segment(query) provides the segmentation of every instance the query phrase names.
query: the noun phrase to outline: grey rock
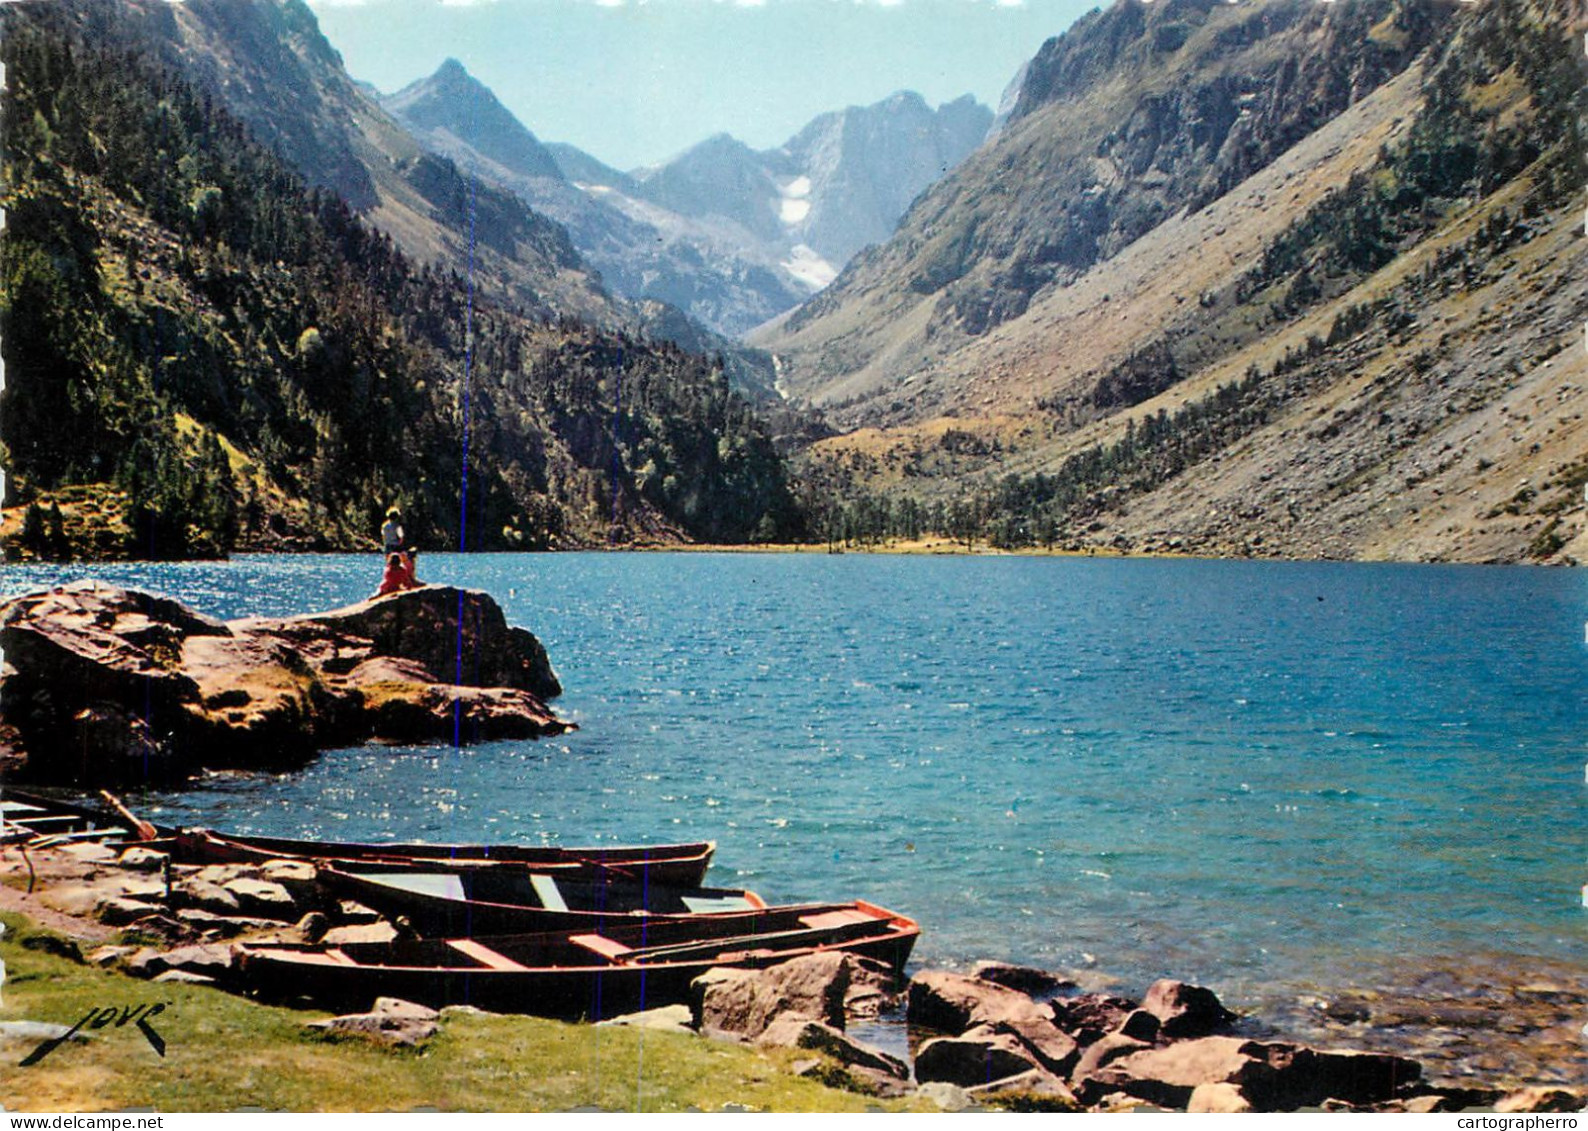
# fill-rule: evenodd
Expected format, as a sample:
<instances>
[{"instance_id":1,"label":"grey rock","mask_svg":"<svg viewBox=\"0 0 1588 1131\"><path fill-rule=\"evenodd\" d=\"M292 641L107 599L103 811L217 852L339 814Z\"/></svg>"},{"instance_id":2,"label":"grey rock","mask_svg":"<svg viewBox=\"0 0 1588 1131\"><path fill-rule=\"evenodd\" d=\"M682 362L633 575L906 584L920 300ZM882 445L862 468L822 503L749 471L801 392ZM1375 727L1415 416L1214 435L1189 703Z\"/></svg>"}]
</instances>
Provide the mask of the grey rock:
<instances>
[{"instance_id":1,"label":"grey rock","mask_svg":"<svg viewBox=\"0 0 1588 1131\"><path fill-rule=\"evenodd\" d=\"M375 1002L370 1012L399 1019L422 1021L436 1021L440 1019L440 1012L430 1007L396 998L380 997Z\"/></svg>"},{"instance_id":2,"label":"grey rock","mask_svg":"<svg viewBox=\"0 0 1588 1131\"><path fill-rule=\"evenodd\" d=\"M977 1107L976 1102L965 1089L951 1083L940 1081L929 1081L920 1084L916 1090L916 1094L934 1103L940 1110L948 1112L960 1112Z\"/></svg>"},{"instance_id":3,"label":"grey rock","mask_svg":"<svg viewBox=\"0 0 1588 1131\"><path fill-rule=\"evenodd\" d=\"M791 1013L840 1028L844 1025L844 1003L851 971L842 953L828 951L811 954L761 970L714 968L692 982L690 989L690 1002L693 1024L702 1033L725 1033L752 1039L760 1035L780 1014Z\"/></svg>"},{"instance_id":4,"label":"grey rock","mask_svg":"<svg viewBox=\"0 0 1588 1131\"><path fill-rule=\"evenodd\" d=\"M140 872L160 872L170 861L170 854L139 846L133 846L123 850L117 861L121 867Z\"/></svg>"},{"instance_id":5,"label":"grey rock","mask_svg":"<svg viewBox=\"0 0 1588 1131\"><path fill-rule=\"evenodd\" d=\"M1116 1032L1105 1036L1085 1048L1073 1070L1073 1079L1078 1083L1091 1077L1099 1069L1120 1058L1151 1047L1150 1043L1142 1041L1120 1032Z\"/></svg>"},{"instance_id":6,"label":"grey rock","mask_svg":"<svg viewBox=\"0 0 1588 1131\"><path fill-rule=\"evenodd\" d=\"M1250 1112L1255 1109L1238 1086L1228 1083L1204 1083L1193 1089L1187 1103L1187 1111L1191 1113L1220 1114L1230 1114Z\"/></svg>"},{"instance_id":7,"label":"grey rock","mask_svg":"<svg viewBox=\"0 0 1588 1131\"><path fill-rule=\"evenodd\" d=\"M691 1011L687 1004L676 1004L611 1018L598 1022L598 1026L607 1026L637 1028L655 1031L667 1031L693 1033Z\"/></svg>"},{"instance_id":8,"label":"grey rock","mask_svg":"<svg viewBox=\"0 0 1588 1131\"><path fill-rule=\"evenodd\" d=\"M153 977L152 981L158 983L180 983L200 985L216 985L216 979L212 977L184 969L169 969Z\"/></svg>"},{"instance_id":9,"label":"grey rock","mask_svg":"<svg viewBox=\"0 0 1588 1131\"><path fill-rule=\"evenodd\" d=\"M986 1084L1038 1070L1042 1067L1019 1039L1008 1033L997 1033L987 1027L979 1027L957 1037L934 1038L921 1045L915 1057L915 1076L920 1082L942 1081L966 1087Z\"/></svg>"},{"instance_id":10,"label":"grey rock","mask_svg":"<svg viewBox=\"0 0 1588 1131\"><path fill-rule=\"evenodd\" d=\"M87 964L103 967L113 966L127 956L137 952L138 948L132 946L114 945L106 945L97 948L89 953L86 957Z\"/></svg>"},{"instance_id":11,"label":"grey rock","mask_svg":"<svg viewBox=\"0 0 1588 1131\"><path fill-rule=\"evenodd\" d=\"M439 1026L436 1021L372 1012L364 1014L346 1015L308 1023L307 1028L332 1034L361 1036L382 1043L403 1046L416 1046L428 1040L438 1032Z\"/></svg>"},{"instance_id":12,"label":"grey rock","mask_svg":"<svg viewBox=\"0 0 1588 1131\"><path fill-rule=\"evenodd\" d=\"M236 894L218 884L199 875L179 882L174 888L174 901L184 906L219 915L237 914L241 912L241 902Z\"/></svg>"},{"instance_id":13,"label":"grey rock","mask_svg":"<svg viewBox=\"0 0 1588 1131\"><path fill-rule=\"evenodd\" d=\"M176 913L177 919L206 934L216 938L230 938L245 932L265 930L279 926L279 921L235 915L221 915L196 908L186 908Z\"/></svg>"},{"instance_id":14,"label":"grey rock","mask_svg":"<svg viewBox=\"0 0 1588 1131\"><path fill-rule=\"evenodd\" d=\"M1092 1044L1108 1033L1115 1031L1137 1007L1134 1002L1103 993L1088 993L1072 998L1056 999L1049 1003L1055 1023L1084 1046Z\"/></svg>"},{"instance_id":15,"label":"grey rock","mask_svg":"<svg viewBox=\"0 0 1588 1131\"><path fill-rule=\"evenodd\" d=\"M94 912L101 922L111 926L126 926L146 917L161 915L166 909L157 905L121 897L112 897L101 901Z\"/></svg>"},{"instance_id":16,"label":"grey rock","mask_svg":"<svg viewBox=\"0 0 1588 1131\"><path fill-rule=\"evenodd\" d=\"M800 1048L820 1052L843 1065L864 1068L901 1080L909 1079L910 1071L908 1065L892 1055L854 1040L841 1031L829 1025L793 1014L784 1014L774 1020L759 1036L757 1043L774 1046Z\"/></svg>"},{"instance_id":17,"label":"grey rock","mask_svg":"<svg viewBox=\"0 0 1588 1131\"><path fill-rule=\"evenodd\" d=\"M280 883L260 879L238 878L222 885L225 890L235 896L242 911L248 914L280 920L295 920L300 912L290 892Z\"/></svg>"},{"instance_id":18,"label":"grey rock","mask_svg":"<svg viewBox=\"0 0 1588 1131\"><path fill-rule=\"evenodd\" d=\"M384 920L379 920L371 924L339 927L328 930L320 941L327 946L339 946L351 943L374 942L384 943L393 941L399 936L396 928L390 923Z\"/></svg>"},{"instance_id":19,"label":"grey rock","mask_svg":"<svg viewBox=\"0 0 1588 1131\"><path fill-rule=\"evenodd\" d=\"M1494 1108L1497 1113L1525 1113L1576 1112L1585 1110L1585 1104L1588 1100L1588 1093L1579 1088L1533 1086L1510 1092L1495 1102Z\"/></svg>"},{"instance_id":20,"label":"grey rock","mask_svg":"<svg viewBox=\"0 0 1588 1131\"><path fill-rule=\"evenodd\" d=\"M917 974L909 983L907 999L907 1020L910 1025L951 1034L961 1033L976 1025L997 1021L1036 1021L1052 1023L1054 1015L1050 1008L1038 1004L1024 993L975 978L949 972L928 970Z\"/></svg>"},{"instance_id":21,"label":"grey rock","mask_svg":"<svg viewBox=\"0 0 1588 1131\"><path fill-rule=\"evenodd\" d=\"M971 976L980 980L993 983L1030 995L1047 994L1058 990L1075 988L1075 983L1059 975L1039 968L992 961L979 961L972 967Z\"/></svg>"},{"instance_id":22,"label":"grey rock","mask_svg":"<svg viewBox=\"0 0 1588 1131\"><path fill-rule=\"evenodd\" d=\"M1025 1111L1045 1111L1074 1112L1083 1110L1083 1106L1062 1079L1052 1073L1037 1069L1025 1073L967 1089L969 1095L981 1102L997 1106Z\"/></svg>"},{"instance_id":23,"label":"grey rock","mask_svg":"<svg viewBox=\"0 0 1588 1131\"><path fill-rule=\"evenodd\" d=\"M1165 978L1154 983L1149 989L1141 1004L1140 1011L1158 1018L1160 1033L1168 1040L1209 1036L1224 1030L1236 1016L1225 1008L1212 990Z\"/></svg>"}]
</instances>

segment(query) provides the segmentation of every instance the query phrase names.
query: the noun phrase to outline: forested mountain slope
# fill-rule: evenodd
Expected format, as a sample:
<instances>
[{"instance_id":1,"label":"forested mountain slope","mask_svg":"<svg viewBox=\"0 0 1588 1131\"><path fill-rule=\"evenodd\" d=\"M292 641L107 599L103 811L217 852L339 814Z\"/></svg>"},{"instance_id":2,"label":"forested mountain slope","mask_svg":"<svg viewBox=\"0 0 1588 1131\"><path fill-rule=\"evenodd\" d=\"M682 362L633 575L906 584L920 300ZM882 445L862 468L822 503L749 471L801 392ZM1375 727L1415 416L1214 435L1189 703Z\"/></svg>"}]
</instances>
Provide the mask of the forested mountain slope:
<instances>
[{"instance_id":1,"label":"forested mountain slope","mask_svg":"<svg viewBox=\"0 0 1588 1131\"><path fill-rule=\"evenodd\" d=\"M620 317L557 223L533 212L512 194L476 180L422 148L347 74L304 0L56 0L68 18L95 42L114 43L159 60L203 95L242 121L256 139L282 157L311 184L334 191L361 218L391 236L400 250L416 263L472 270L481 286L497 290L528 307L615 324Z\"/></svg>"},{"instance_id":2,"label":"forested mountain slope","mask_svg":"<svg viewBox=\"0 0 1588 1131\"><path fill-rule=\"evenodd\" d=\"M494 296L453 271L420 266L330 190L305 188L295 171L165 57L113 36L105 11L31 2L0 7L0 46L6 66L3 294L0 315L7 365L0 423L11 503L36 501L24 531L8 528L25 552L60 552L62 541L103 554L176 557L242 548L367 546L385 505L400 502L425 547L514 548L653 539L734 540L790 534L794 517L781 463L758 419L709 361ZM60 538L49 518L62 509Z\"/></svg>"}]
</instances>

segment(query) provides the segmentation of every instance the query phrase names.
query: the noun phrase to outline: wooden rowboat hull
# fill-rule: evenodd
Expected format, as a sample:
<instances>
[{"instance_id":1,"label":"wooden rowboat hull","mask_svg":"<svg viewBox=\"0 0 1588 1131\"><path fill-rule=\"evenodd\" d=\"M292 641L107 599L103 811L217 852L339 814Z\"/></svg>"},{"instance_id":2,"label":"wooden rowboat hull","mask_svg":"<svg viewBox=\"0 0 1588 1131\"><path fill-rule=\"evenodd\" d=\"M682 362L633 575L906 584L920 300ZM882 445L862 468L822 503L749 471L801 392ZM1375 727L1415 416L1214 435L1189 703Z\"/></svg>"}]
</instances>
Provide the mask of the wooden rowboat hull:
<instances>
[{"instance_id":1,"label":"wooden rowboat hull","mask_svg":"<svg viewBox=\"0 0 1588 1131\"><path fill-rule=\"evenodd\" d=\"M622 877L583 873L534 873L525 869L499 868L452 874L412 872L359 873L321 865L316 873L321 884L340 898L355 900L390 919L405 918L416 932L427 938L452 938L564 931L600 931L603 927L634 923L640 916L649 919L705 916L733 916L751 930L768 907L758 895L744 890L637 884Z\"/></svg>"},{"instance_id":2,"label":"wooden rowboat hull","mask_svg":"<svg viewBox=\"0 0 1588 1131\"><path fill-rule=\"evenodd\" d=\"M238 968L245 987L268 1000L305 999L329 1009L365 1010L379 997L394 997L438 1008L465 1004L488 1010L592 1021L685 1001L692 981L713 967L762 968L810 954L828 952L855 954L882 962L899 975L920 932L915 921L859 901L843 912L809 914L803 907L767 917L765 930L734 934L731 924L668 922L609 929L594 935L568 933L385 944L351 944L338 948L280 945L240 947ZM799 929L778 930L802 919L819 924ZM629 948L625 941L651 944Z\"/></svg>"},{"instance_id":3,"label":"wooden rowboat hull","mask_svg":"<svg viewBox=\"0 0 1588 1131\"><path fill-rule=\"evenodd\" d=\"M702 883L715 849L714 842L637 846L561 847L455 844L371 844L223 834L204 829L186 829L177 835L177 860L183 864L260 863L274 859L301 859L330 862L336 868L364 871L461 870L508 864L561 872L584 872L613 870L637 881L677 887L698 887Z\"/></svg>"}]
</instances>

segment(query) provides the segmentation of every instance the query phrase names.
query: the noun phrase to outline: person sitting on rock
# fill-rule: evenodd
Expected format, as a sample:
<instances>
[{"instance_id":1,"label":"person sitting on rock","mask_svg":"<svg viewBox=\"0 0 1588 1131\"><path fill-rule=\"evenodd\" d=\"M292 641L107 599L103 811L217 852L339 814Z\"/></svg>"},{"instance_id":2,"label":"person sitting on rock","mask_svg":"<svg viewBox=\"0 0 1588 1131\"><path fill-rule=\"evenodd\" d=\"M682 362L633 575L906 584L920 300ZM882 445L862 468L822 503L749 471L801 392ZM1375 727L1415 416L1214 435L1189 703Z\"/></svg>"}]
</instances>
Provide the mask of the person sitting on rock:
<instances>
[{"instance_id":1,"label":"person sitting on rock","mask_svg":"<svg viewBox=\"0 0 1588 1131\"><path fill-rule=\"evenodd\" d=\"M387 555L384 574L375 597L380 597L405 590L418 588L423 585L415 576L413 566L408 556L400 550Z\"/></svg>"}]
</instances>

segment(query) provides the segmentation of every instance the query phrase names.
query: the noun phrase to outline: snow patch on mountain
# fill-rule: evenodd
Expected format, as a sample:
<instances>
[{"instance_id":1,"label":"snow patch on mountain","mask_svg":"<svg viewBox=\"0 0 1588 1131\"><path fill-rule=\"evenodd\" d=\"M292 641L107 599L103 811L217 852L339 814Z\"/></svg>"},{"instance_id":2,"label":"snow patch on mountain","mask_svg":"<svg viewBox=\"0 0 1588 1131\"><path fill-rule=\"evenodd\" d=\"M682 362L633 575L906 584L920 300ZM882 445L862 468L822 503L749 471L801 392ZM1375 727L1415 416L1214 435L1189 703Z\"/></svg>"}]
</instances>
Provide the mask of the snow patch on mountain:
<instances>
[{"instance_id":1,"label":"snow patch on mountain","mask_svg":"<svg viewBox=\"0 0 1588 1131\"><path fill-rule=\"evenodd\" d=\"M813 292L818 291L830 284L837 275L839 271L813 249L804 244L796 244L791 250L791 257L780 265L793 277Z\"/></svg>"}]
</instances>

